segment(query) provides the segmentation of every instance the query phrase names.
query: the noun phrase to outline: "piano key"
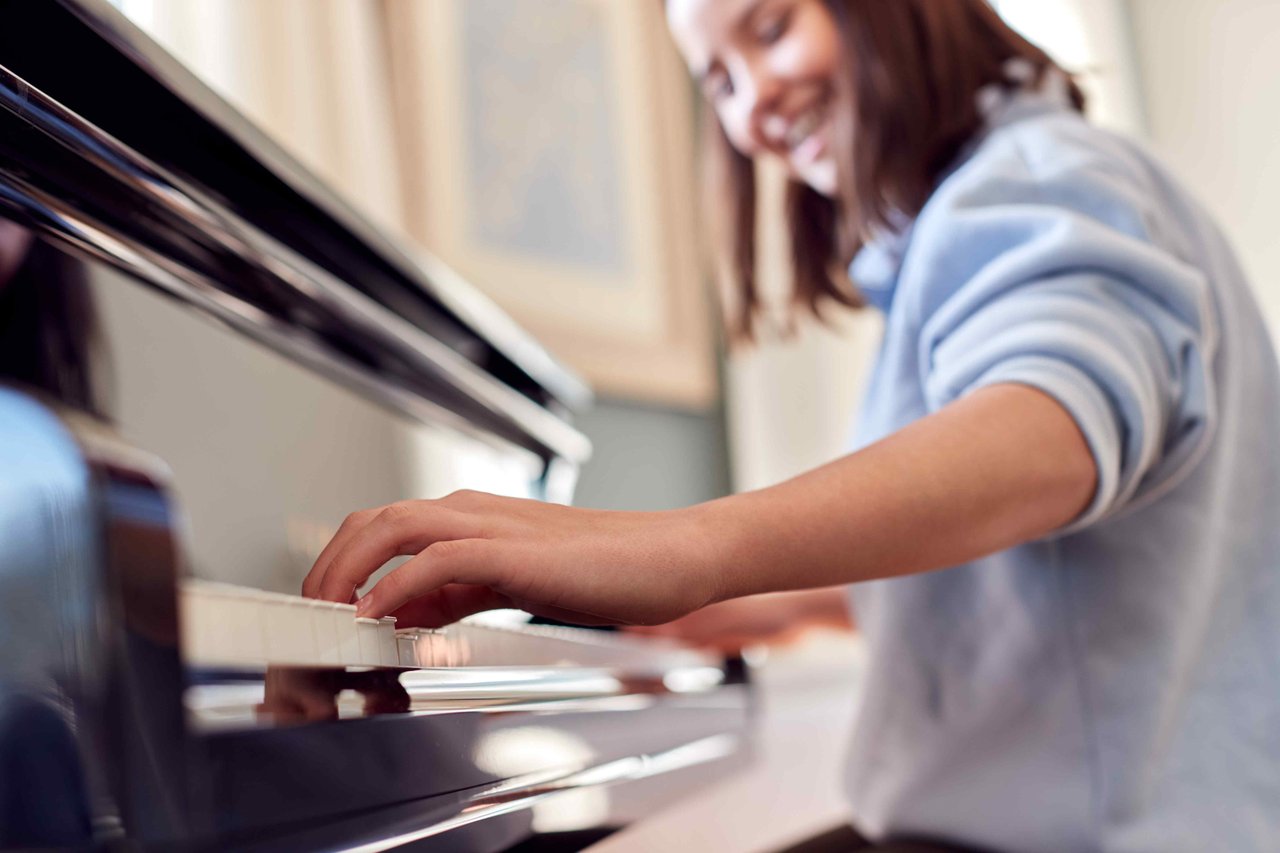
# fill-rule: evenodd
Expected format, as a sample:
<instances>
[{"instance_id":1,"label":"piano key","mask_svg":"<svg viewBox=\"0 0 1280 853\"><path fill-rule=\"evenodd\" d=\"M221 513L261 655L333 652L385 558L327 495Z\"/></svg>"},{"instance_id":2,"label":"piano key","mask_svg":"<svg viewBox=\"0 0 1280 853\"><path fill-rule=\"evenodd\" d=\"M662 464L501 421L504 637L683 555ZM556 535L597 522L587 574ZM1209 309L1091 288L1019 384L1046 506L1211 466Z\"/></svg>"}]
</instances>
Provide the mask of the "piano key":
<instances>
[{"instance_id":1,"label":"piano key","mask_svg":"<svg viewBox=\"0 0 1280 853\"><path fill-rule=\"evenodd\" d=\"M396 639L398 659L399 665L403 667L413 667L417 666L415 650L415 637L397 633Z\"/></svg>"},{"instance_id":2,"label":"piano key","mask_svg":"<svg viewBox=\"0 0 1280 853\"><path fill-rule=\"evenodd\" d=\"M359 640L360 660L361 665L379 665L381 661L381 652L378 627L379 629L379 620L360 617L355 618Z\"/></svg>"},{"instance_id":3,"label":"piano key","mask_svg":"<svg viewBox=\"0 0 1280 853\"><path fill-rule=\"evenodd\" d=\"M181 641L186 653L193 658L213 662L217 655L217 642L211 637L216 630L217 604L216 597L210 593L199 596L201 600L197 603L198 591L185 587L179 592L179 602L181 617Z\"/></svg>"},{"instance_id":4,"label":"piano key","mask_svg":"<svg viewBox=\"0 0 1280 853\"><path fill-rule=\"evenodd\" d=\"M341 662L345 665L359 665L362 660L360 652L359 634L357 624L355 620L355 607L348 605L344 606L340 605L335 608L333 617L339 634L339 642Z\"/></svg>"},{"instance_id":5,"label":"piano key","mask_svg":"<svg viewBox=\"0 0 1280 853\"><path fill-rule=\"evenodd\" d=\"M395 630L395 617L383 617L379 622L380 663L384 666L397 666L399 661L397 641Z\"/></svg>"},{"instance_id":6,"label":"piano key","mask_svg":"<svg viewBox=\"0 0 1280 853\"><path fill-rule=\"evenodd\" d=\"M441 629L397 629L394 617L377 620L356 617L354 605L321 601L223 584L190 579L181 585L184 659L191 665L260 668L265 665L451 668L470 666L589 667L621 668L638 674L657 673L672 667L716 666L716 660L704 653L665 642L568 627L504 624L478 617Z\"/></svg>"},{"instance_id":7,"label":"piano key","mask_svg":"<svg viewBox=\"0 0 1280 853\"><path fill-rule=\"evenodd\" d=\"M223 608L226 615L226 623L232 644L232 652L236 661L251 664L261 664L268 660L260 627L261 617L257 601L244 596L223 596Z\"/></svg>"},{"instance_id":8,"label":"piano key","mask_svg":"<svg viewBox=\"0 0 1280 853\"><path fill-rule=\"evenodd\" d=\"M310 604L312 610L311 619L316 638L316 647L318 662L334 665L342 663L340 652L339 630L333 603L311 599Z\"/></svg>"}]
</instances>

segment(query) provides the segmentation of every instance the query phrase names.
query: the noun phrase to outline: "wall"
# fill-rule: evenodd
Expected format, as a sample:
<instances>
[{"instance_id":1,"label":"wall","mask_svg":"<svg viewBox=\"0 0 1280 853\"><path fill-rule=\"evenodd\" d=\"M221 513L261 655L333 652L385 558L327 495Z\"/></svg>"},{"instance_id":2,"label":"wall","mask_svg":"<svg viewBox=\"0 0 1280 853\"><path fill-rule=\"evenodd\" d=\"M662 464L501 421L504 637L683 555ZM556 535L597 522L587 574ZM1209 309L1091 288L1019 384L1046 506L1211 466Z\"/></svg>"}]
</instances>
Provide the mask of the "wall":
<instances>
[{"instance_id":1,"label":"wall","mask_svg":"<svg viewBox=\"0 0 1280 853\"><path fill-rule=\"evenodd\" d=\"M1141 99L1135 72L1128 12L1124 0L993 0L994 5L1007 22L1029 40L1047 51L1065 68L1076 75L1087 97L1089 117L1101 125L1131 134L1139 134L1143 130Z\"/></svg>"},{"instance_id":2,"label":"wall","mask_svg":"<svg viewBox=\"0 0 1280 853\"><path fill-rule=\"evenodd\" d=\"M722 496L729 491L729 473L722 412L717 411L697 412L656 407L618 400L600 399L595 408L578 418L575 424L587 434L594 446L593 458L583 469L574 503L593 508L627 510L657 510L681 507Z\"/></svg>"},{"instance_id":3,"label":"wall","mask_svg":"<svg viewBox=\"0 0 1280 853\"><path fill-rule=\"evenodd\" d=\"M1150 142L1157 153L1186 181L1217 218L1239 252L1274 332L1280 333L1280 241L1275 234L1280 218L1280 41L1280 4L1274 0L1130 0L1129 5Z\"/></svg>"}]
</instances>

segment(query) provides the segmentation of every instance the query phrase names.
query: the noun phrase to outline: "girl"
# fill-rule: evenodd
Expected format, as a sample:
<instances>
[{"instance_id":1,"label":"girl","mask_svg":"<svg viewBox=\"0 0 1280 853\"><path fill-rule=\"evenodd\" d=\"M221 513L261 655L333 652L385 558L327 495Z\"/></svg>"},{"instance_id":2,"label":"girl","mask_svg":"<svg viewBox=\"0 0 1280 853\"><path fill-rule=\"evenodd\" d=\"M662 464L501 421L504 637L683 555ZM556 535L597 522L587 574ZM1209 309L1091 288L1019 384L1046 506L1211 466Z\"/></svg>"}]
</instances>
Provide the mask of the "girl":
<instances>
[{"instance_id":1,"label":"girl","mask_svg":"<svg viewBox=\"0 0 1280 853\"><path fill-rule=\"evenodd\" d=\"M364 616L395 614L406 624L440 625L485 608L514 607L577 623L662 624L715 602L759 593L847 585L872 655L862 714L848 761L852 820L872 840L913 835L998 851L1264 850L1280 833L1280 458L1270 447L1280 425L1277 362L1249 290L1227 244L1189 196L1139 148L1087 124L1079 89L1046 55L1009 30L982 0L665 0L669 26L709 104L721 157L727 255L739 279L731 328L749 338L759 310L752 272L753 158L779 158L787 168L798 307L871 304L885 313L886 333L851 455L781 485L667 513L608 513L467 493L353 513L307 576L303 593L344 602L390 557L416 555L358 599Z\"/></svg>"}]
</instances>

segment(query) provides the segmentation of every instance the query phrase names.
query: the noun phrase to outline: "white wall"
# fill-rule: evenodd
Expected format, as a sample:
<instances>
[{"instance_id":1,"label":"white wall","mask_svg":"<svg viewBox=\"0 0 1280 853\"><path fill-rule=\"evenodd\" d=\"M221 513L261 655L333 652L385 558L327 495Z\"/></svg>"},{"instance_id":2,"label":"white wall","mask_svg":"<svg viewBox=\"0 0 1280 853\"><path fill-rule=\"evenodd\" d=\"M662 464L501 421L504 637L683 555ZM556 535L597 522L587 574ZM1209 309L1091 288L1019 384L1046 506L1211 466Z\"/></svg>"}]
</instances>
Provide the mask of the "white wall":
<instances>
[{"instance_id":1,"label":"white wall","mask_svg":"<svg viewBox=\"0 0 1280 853\"><path fill-rule=\"evenodd\" d=\"M1215 215L1240 254L1274 332L1280 333L1280 190L1280 3L1275 0L1128 0L1150 142L1155 150L1190 186Z\"/></svg>"},{"instance_id":2,"label":"white wall","mask_svg":"<svg viewBox=\"0 0 1280 853\"><path fill-rule=\"evenodd\" d=\"M1006 21L1028 39L1045 50L1066 69L1077 75L1088 99L1090 119L1104 126L1132 134L1140 133L1143 127L1140 92L1137 85L1125 0L992 0Z\"/></svg>"}]
</instances>

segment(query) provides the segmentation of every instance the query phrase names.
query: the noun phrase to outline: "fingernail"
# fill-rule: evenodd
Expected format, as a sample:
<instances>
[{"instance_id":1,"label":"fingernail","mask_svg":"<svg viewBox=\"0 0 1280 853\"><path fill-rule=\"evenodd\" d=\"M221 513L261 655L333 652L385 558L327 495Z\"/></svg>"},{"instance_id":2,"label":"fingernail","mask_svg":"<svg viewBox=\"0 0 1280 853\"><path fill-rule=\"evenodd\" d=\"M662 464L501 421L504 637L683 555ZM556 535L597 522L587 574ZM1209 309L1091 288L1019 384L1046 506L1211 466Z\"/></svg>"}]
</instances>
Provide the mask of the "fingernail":
<instances>
[{"instance_id":1,"label":"fingernail","mask_svg":"<svg viewBox=\"0 0 1280 853\"><path fill-rule=\"evenodd\" d=\"M372 595L371 593L359 598L356 602L356 610L357 616L364 616L368 611L372 609Z\"/></svg>"}]
</instances>

